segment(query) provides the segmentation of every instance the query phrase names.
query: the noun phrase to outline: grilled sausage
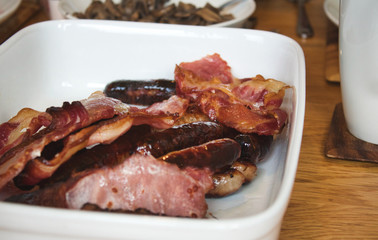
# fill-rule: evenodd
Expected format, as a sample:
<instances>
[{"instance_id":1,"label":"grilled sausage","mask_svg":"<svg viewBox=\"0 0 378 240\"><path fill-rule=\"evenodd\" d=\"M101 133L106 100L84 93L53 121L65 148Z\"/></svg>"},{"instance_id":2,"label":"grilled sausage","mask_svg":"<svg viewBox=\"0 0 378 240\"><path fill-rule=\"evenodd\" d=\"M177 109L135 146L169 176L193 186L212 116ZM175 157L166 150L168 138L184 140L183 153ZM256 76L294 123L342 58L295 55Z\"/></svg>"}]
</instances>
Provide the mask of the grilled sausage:
<instances>
[{"instance_id":1,"label":"grilled sausage","mask_svg":"<svg viewBox=\"0 0 378 240\"><path fill-rule=\"evenodd\" d=\"M125 103L139 105L150 105L156 102L159 102L167 99L176 93L175 89L176 85L174 81L170 80L162 79L158 79L156 80L145 81L141 80L122 80L114 81L108 84L105 88L104 92L106 96L115 98L120 100Z\"/></svg>"},{"instance_id":2,"label":"grilled sausage","mask_svg":"<svg viewBox=\"0 0 378 240\"><path fill-rule=\"evenodd\" d=\"M222 138L224 134L224 130L223 126L212 122L197 122L177 126L161 131L153 131L145 125L132 127L127 133L120 137L112 143L107 145L98 145L90 149L85 149L77 153L69 160L60 167L51 177L41 184L48 185L57 181L63 181L70 177L71 175L89 168L98 168L104 166L113 166L118 164L126 157L135 152L150 154L157 158L170 152L202 144L212 140Z\"/></svg>"},{"instance_id":3,"label":"grilled sausage","mask_svg":"<svg viewBox=\"0 0 378 240\"><path fill-rule=\"evenodd\" d=\"M250 162L246 161L238 160L231 165L231 169L237 170L243 174L245 178L245 183L247 183L253 180L257 173L257 166L254 164Z\"/></svg>"},{"instance_id":4,"label":"grilled sausage","mask_svg":"<svg viewBox=\"0 0 378 240\"><path fill-rule=\"evenodd\" d=\"M233 169L229 169L228 171L221 173L217 173L213 175L213 178L214 188L207 192L206 197L223 197L231 194L235 192L240 189L240 188L244 183L245 182L245 178L243 174L237 170Z\"/></svg>"},{"instance_id":5,"label":"grilled sausage","mask_svg":"<svg viewBox=\"0 0 378 240\"><path fill-rule=\"evenodd\" d=\"M253 134L240 134L234 137L234 138L241 146L242 151L241 158L247 161L247 160L255 164L263 160L265 156L269 150L272 142L273 140L273 136L269 136Z\"/></svg>"},{"instance_id":6,"label":"grilled sausage","mask_svg":"<svg viewBox=\"0 0 378 240\"><path fill-rule=\"evenodd\" d=\"M215 198L227 196L232 194L239 190L243 184L245 184L253 180L256 175L257 171L256 165L250 162L242 161L238 160L233 163L229 169L223 172L215 173L212 178L213 178L214 188L207 193L205 196Z\"/></svg>"},{"instance_id":7,"label":"grilled sausage","mask_svg":"<svg viewBox=\"0 0 378 240\"><path fill-rule=\"evenodd\" d=\"M178 151L171 152L159 158L159 159L167 162L174 163L181 168L189 166L203 168L207 167L214 171L230 165L239 158L240 154L240 145L234 140L227 138L210 141L204 144L188 148L183 149Z\"/></svg>"}]
</instances>

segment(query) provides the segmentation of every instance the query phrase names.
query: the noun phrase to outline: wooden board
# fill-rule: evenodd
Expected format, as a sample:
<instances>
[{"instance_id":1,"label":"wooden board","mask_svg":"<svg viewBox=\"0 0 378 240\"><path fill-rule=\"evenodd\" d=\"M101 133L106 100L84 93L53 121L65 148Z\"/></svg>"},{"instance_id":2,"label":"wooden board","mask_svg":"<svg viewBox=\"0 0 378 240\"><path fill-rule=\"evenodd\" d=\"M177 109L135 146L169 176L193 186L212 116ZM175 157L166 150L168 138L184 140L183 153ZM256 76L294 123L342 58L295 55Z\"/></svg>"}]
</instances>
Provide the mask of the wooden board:
<instances>
[{"instance_id":1,"label":"wooden board","mask_svg":"<svg viewBox=\"0 0 378 240\"><path fill-rule=\"evenodd\" d=\"M372 144L361 140L353 136L347 129L343 111L342 104L338 103L335 108L331 124L325 150L327 157L341 159L361 161L372 162L378 163L378 145Z\"/></svg>"}]
</instances>

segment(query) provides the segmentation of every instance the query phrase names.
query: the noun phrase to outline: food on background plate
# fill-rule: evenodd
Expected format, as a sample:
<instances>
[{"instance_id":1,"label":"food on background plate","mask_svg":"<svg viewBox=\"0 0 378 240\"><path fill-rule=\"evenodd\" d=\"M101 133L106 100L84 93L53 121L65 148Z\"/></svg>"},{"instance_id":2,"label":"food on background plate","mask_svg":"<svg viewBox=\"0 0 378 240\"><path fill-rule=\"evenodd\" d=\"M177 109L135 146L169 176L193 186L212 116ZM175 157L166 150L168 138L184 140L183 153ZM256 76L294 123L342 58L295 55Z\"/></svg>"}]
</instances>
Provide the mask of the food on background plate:
<instances>
[{"instance_id":1,"label":"food on background plate","mask_svg":"<svg viewBox=\"0 0 378 240\"><path fill-rule=\"evenodd\" d=\"M15 117L0 125L0 182L1 194L7 201L66 208L87 209L89 205L101 210L131 212L145 211L153 214L186 217L205 217L207 213L206 197L223 197L234 193L256 176L258 162L262 161L267 153L275 135L280 133L287 120L287 113L280 108L288 85L273 79L266 79L259 75L252 78L238 79L231 74L231 69L218 53L192 62L184 62L177 65L174 74L174 81L164 80L151 81L146 84L136 81L116 81L108 84L104 92L95 92L87 99L70 103L65 102L62 107L50 107L44 112L23 108ZM7 193L12 188L17 190L17 194Z\"/></svg>"},{"instance_id":2,"label":"food on background plate","mask_svg":"<svg viewBox=\"0 0 378 240\"><path fill-rule=\"evenodd\" d=\"M197 25L209 25L231 20L235 17L231 14L224 14L217 8L208 3L203 7L198 8L194 5L189 3L179 2L177 5L173 3L168 4L168 0L124 0L117 4L111 0L107 0L104 2L95 0L88 6L84 12L75 12L73 15L78 18L83 19L98 19L119 20L145 22L168 23L174 24Z\"/></svg>"}]
</instances>

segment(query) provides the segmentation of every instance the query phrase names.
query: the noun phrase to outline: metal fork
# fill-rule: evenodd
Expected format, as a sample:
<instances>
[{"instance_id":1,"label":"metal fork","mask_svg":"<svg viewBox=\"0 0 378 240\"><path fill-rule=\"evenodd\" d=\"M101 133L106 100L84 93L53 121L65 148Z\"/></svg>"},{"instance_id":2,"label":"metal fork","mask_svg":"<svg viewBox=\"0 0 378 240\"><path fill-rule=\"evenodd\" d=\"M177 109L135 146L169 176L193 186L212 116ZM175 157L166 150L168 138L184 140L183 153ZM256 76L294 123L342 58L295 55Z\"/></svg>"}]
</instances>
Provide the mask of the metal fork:
<instances>
[{"instance_id":1,"label":"metal fork","mask_svg":"<svg viewBox=\"0 0 378 240\"><path fill-rule=\"evenodd\" d=\"M302 38L309 38L313 36L314 34L313 29L309 20L307 14L305 7L305 2L308 0L291 0L289 1L296 2L298 6L298 13L297 26L296 30L299 37L300 36Z\"/></svg>"}]
</instances>

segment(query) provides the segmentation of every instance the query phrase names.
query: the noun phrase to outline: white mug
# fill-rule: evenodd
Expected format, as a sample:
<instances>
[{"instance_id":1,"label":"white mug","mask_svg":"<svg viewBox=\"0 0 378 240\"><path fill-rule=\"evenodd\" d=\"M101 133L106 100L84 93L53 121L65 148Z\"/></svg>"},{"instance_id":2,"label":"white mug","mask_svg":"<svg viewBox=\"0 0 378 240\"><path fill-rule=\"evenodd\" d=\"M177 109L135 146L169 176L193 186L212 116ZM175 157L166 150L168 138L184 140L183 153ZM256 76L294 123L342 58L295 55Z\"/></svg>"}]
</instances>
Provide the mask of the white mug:
<instances>
[{"instance_id":1,"label":"white mug","mask_svg":"<svg viewBox=\"0 0 378 240\"><path fill-rule=\"evenodd\" d=\"M374 144L378 144L378 0L340 0L339 38L340 64L341 88L343 109L347 127L351 134L360 139Z\"/></svg>"}]
</instances>

